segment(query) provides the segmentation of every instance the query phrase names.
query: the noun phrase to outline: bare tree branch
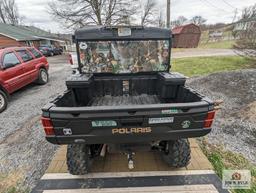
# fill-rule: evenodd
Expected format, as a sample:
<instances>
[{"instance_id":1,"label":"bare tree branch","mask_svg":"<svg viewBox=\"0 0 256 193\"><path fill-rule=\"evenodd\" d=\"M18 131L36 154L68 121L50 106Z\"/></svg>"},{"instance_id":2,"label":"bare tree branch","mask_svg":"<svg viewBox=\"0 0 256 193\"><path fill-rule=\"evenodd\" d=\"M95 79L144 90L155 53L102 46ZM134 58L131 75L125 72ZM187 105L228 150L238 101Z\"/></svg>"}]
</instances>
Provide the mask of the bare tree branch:
<instances>
[{"instance_id":1,"label":"bare tree branch","mask_svg":"<svg viewBox=\"0 0 256 193\"><path fill-rule=\"evenodd\" d=\"M199 25L200 26L204 24L207 20L203 18L203 17L199 15L200 16L194 16L191 20L191 22L195 24L195 25Z\"/></svg>"},{"instance_id":2,"label":"bare tree branch","mask_svg":"<svg viewBox=\"0 0 256 193\"><path fill-rule=\"evenodd\" d=\"M51 14L56 18L61 21L65 23L66 27L71 27L75 28L93 24L96 25L112 25L122 23L124 20L124 18L131 18L136 12L137 7L136 7L138 0L58 0L52 1L49 5L49 9Z\"/></svg>"},{"instance_id":3,"label":"bare tree branch","mask_svg":"<svg viewBox=\"0 0 256 193\"><path fill-rule=\"evenodd\" d=\"M173 27L176 27L184 25L188 20L187 18L183 16L179 16L176 20L172 21L171 24Z\"/></svg>"},{"instance_id":4,"label":"bare tree branch","mask_svg":"<svg viewBox=\"0 0 256 193\"><path fill-rule=\"evenodd\" d=\"M240 29L236 29L236 26L235 28L236 32L237 32L240 39L236 41L236 49L243 53L245 56L252 57L256 58L256 3L255 5L244 9L243 11L242 18L238 23L237 25L238 25Z\"/></svg>"},{"instance_id":5,"label":"bare tree branch","mask_svg":"<svg viewBox=\"0 0 256 193\"><path fill-rule=\"evenodd\" d=\"M5 23L12 24L16 25L20 23L21 19L18 12L18 8L16 4L15 0L0 0L0 22Z\"/></svg>"},{"instance_id":6,"label":"bare tree branch","mask_svg":"<svg viewBox=\"0 0 256 193\"><path fill-rule=\"evenodd\" d=\"M156 17L154 17L156 12L156 1L154 0L147 0L145 4L143 6L143 10L142 14L143 13L141 17L141 25L143 26L148 24L152 24L152 22L156 22Z\"/></svg>"}]
</instances>

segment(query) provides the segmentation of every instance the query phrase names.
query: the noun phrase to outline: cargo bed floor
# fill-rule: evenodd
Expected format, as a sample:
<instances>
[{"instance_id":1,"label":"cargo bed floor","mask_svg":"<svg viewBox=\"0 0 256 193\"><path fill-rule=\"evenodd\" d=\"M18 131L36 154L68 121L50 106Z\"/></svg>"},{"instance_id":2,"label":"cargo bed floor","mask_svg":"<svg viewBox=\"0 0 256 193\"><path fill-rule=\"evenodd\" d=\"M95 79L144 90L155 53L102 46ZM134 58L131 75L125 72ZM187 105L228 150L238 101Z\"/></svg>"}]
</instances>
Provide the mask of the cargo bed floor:
<instances>
[{"instance_id":1,"label":"cargo bed floor","mask_svg":"<svg viewBox=\"0 0 256 193\"><path fill-rule=\"evenodd\" d=\"M143 95L133 96L128 95L118 96L112 96L108 95L101 97L95 97L90 106L105 106L122 105L133 105L152 104L157 104L162 103L156 95L151 95L141 94Z\"/></svg>"}]
</instances>

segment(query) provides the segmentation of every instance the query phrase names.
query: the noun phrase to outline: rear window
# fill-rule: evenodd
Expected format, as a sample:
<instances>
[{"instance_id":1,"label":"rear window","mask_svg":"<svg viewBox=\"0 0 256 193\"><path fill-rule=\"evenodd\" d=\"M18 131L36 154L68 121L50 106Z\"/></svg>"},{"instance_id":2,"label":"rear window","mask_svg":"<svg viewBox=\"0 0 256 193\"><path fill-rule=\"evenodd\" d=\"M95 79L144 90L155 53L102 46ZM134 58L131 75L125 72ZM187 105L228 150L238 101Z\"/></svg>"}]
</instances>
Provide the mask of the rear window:
<instances>
[{"instance_id":1,"label":"rear window","mask_svg":"<svg viewBox=\"0 0 256 193\"><path fill-rule=\"evenodd\" d=\"M32 54L37 58L43 57L42 56L38 51L33 48L32 48L28 50L31 51Z\"/></svg>"},{"instance_id":2,"label":"rear window","mask_svg":"<svg viewBox=\"0 0 256 193\"><path fill-rule=\"evenodd\" d=\"M33 59L32 55L26 50L20 50L16 51L20 57L21 57L24 62L25 62L29 61Z\"/></svg>"},{"instance_id":3,"label":"rear window","mask_svg":"<svg viewBox=\"0 0 256 193\"><path fill-rule=\"evenodd\" d=\"M11 53L9 53L5 54L3 61L3 66L6 68L12 67L18 64L20 64L20 62L16 56L12 51Z\"/></svg>"},{"instance_id":4,"label":"rear window","mask_svg":"<svg viewBox=\"0 0 256 193\"><path fill-rule=\"evenodd\" d=\"M166 71L169 66L169 40L147 40L125 41L116 41L83 41L79 42L79 54L82 70L82 72L87 73L95 73L109 72L118 74L121 73L134 73L139 72L162 71Z\"/></svg>"}]
</instances>

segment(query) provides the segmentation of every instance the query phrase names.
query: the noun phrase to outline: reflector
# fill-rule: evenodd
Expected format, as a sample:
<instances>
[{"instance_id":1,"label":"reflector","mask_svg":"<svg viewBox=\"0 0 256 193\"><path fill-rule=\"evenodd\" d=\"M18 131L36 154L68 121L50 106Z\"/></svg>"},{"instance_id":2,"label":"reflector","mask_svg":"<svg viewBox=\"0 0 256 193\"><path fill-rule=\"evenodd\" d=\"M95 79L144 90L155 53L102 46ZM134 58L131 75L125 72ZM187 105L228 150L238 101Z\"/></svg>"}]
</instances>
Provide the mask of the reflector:
<instances>
[{"instance_id":1,"label":"reflector","mask_svg":"<svg viewBox=\"0 0 256 193\"><path fill-rule=\"evenodd\" d=\"M204 124L204 128L210 128L213 122L213 120L205 120Z\"/></svg>"},{"instance_id":2,"label":"reflector","mask_svg":"<svg viewBox=\"0 0 256 193\"><path fill-rule=\"evenodd\" d=\"M51 118L41 117L41 121L44 128L44 130L47 136L48 135L55 135L53 125L51 120L49 119Z\"/></svg>"},{"instance_id":3,"label":"reflector","mask_svg":"<svg viewBox=\"0 0 256 193\"><path fill-rule=\"evenodd\" d=\"M44 128L45 133L47 136L51 135L55 135L54 130L53 128Z\"/></svg>"},{"instance_id":4,"label":"reflector","mask_svg":"<svg viewBox=\"0 0 256 193\"><path fill-rule=\"evenodd\" d=\"M212 112L208 112L206 120L209 120L214 119L215 115L215 111L210 111Z\"/></svg>"},{"instance_id":5,"label":"reflector","mask_svg":"<svg viewBox=\"0 0 256 193\"><path fill-rule=\"evenodd\" d=\"M212 126L213 120L215 116L215 111L211 111L207 113L207 116L204 123L204 128L210 128Z\"/></svg>"},{"instance_id":6,"label":"reflector","mask_svg":"<svg viewBox=\"0 0 256 193\"><path fill-rule=\"evenodd\" d=\"M72 66L73 65L73 61L72 56L71 54L68 55L69 61L69 62Z\"/></svg>"}]
</instances>

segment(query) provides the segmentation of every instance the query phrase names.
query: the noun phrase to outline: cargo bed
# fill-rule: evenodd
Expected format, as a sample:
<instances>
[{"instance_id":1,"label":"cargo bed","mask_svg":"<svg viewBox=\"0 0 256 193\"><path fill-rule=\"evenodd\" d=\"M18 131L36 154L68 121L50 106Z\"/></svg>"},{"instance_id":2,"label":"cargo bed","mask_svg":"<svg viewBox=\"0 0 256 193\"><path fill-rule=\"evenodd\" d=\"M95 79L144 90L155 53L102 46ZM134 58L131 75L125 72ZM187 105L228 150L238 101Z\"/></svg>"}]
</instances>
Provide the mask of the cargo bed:
<instances>
[{"instance_id":1,"label":"cargo bed","mask_svg":"<svg viewBox=\"0 0 256 193\"><path fill-rule=\"evenodd\" d=\"M55 132L55 136L47 136L48 140L53 143L63 144L76 143L100 144L105 143L124 143L160 140L168 140L172 139L203 136L210 132L211 128L204 128L205 121L208 113L213 110L214 106L212 101L185 86L185 77L176 73L155 73L157 74L129 75L84 75L74 76L66 82L68 90L49 104L44 107L43 112L43 117L49 117L53 124ZM65 135L64 131L72 127L72 135Z\"/></svg>"},{"instance_id":2,"label":"cargo bed","mask_svg":"<svg viewBox=\"0 0 256 193\"><path fill-rule=\"evenodd\" d=\"M201 96L185 86L185 77L177 73L159 73L155 74L139 75L134 76L130 75L117 75L113 76L109 75L84 75L74 76L67 80L66 82L68 90L65 94L54 101L55 107L78 107L101 106L113 106L146 105L155 104L178 103L183 103L200 102L203 96Z\"/></svg>"},{"instance_id":3,"label":"cargo bed","mask_svg":"<svg viewBox=\"0 0 256 193\"><path fill-rule=\"evenodd\" d=\"M157 104L161 103L160 99L156 95L152 95L142 94L143 95L135 96L126 95L120 96L114 96L108 95L101 97L96 97L92 100L90 105L88 106L102 106L127 105L140 105Z\"/></svg>"}]
</instances>

